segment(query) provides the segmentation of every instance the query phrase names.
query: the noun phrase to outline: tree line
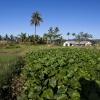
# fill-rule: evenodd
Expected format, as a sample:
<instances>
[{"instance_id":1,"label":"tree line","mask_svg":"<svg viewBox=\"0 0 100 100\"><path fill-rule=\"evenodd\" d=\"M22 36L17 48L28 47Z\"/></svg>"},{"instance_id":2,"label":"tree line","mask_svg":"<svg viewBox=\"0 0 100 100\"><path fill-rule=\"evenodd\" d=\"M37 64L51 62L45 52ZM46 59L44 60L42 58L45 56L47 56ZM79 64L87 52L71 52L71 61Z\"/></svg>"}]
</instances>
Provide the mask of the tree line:
<instances>
[{"instance_id":1,"label":"tree line","mask_svg":"<svg viewBox=\"0 0 100 100\"><path fill-rule=\"evenodd\" d=\"M58 27L55 27L54 30L51 26L48 31L49 32L44 33L42 37L36 34L36 27L41 25L39 24L44 21L43 20L41 16L41 14L36 11L36 12L33 13L31 17L30 24L33 25L34 25L34 33L33 35L29 35L29 33L27 37L27 34L22 32L22 33L17 36L16 37L11 34L9 37L7 34L3 37L0 35L0 40L6 40L7 42L11 41L9 42L23 43L38 44L56 44L60 45L58 44L62 45L62 43L66 40L64 39L63 38L61 33L59 33L60 31ZM73 40L80 41L78 42L82 41L86 41L92 38L93 36L91 34L80 32L79 34L73 33L71 34L69 31L66 35L68 36L68 40L70 40L69 37L71 35L73 36Z\"/></svg>"}]
</instances>

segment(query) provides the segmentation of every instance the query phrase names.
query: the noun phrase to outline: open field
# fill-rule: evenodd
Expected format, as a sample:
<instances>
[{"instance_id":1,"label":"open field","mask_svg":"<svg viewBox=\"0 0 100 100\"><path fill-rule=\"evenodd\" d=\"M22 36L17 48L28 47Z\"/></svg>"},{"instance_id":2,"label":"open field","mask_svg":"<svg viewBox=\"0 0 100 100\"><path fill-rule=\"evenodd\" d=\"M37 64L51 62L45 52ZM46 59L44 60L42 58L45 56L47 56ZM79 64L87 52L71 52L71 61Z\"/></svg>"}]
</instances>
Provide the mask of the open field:
<instances>
[{"instance_id":1,"label":"open field","mask_svg":"<svg viewBox=\"0 0 100 100\"><path fill-rule=\"evenodd\" d=\"M24 55L29 52L40 50L45 49L49 49L53 48L51 49L60 48L67 48L62 46L54 46L40 45L17 45L21 48L0 48L0 54L15 54L23 56ZM95 49L93 48L98 49L100 49L100 47L95 47L91 46L93 47L68 47L68 48L88 48L89 49L90 48L91 49Z\"/></svg>"},{"instance_id":2,"label":"open field","mask_svg":"<svg viewBox=\"0 0 100 100\"><path fill-rule=\"evenodd\" d=\"M26 56L27 57L27 60L25 62L26 63L27 61L32 61L30 60L30 56L27 53L30 53L31 56L32 57L32 59L36 59L37 58L37 60L36 61L38 61L38 58L39 58L39 63L42 64L45 62L46 64L45 66L47 66L50 67L52 65L48 66L49 61L51 64L53 59L56 59L56 60L53 61L55 61L58 62L58 65L57 66L59 66L60 65L60 67L59 68L61 68L62 65L63 64L62 60L59 59L59 61L58 61L58 58L61 58L62 59L62 58L67 61L67 58L68 60L71 60L69 59L70 57L75 57L76 56L75 60L74 60L74 64L77 65L76 59L77 61L83 61L79 59L78 58L81 58L79 57L77 58L77 56L80 56L80 54L79 55L77 51L80 51L81 50L82 54L81 54L83 56L82 59L84 59L84 62L85 62L85 59L87 59L87 57L89 57L90 55L91 59L90 58L88 58L90 60L90 64L94 63L93 64L95 64L96 61L97 64L98 64L95 59L92 58L92 57L95 57L97 59L97 57L99 57L99 50L100 50L100 47L63 47L63 46L47 46L47 45L15 45L15 47L12 47L12 46L11 47L8 46L8 47L6 47L4 46L4 47L0 48L0 68L1 70L0 70L0 81L2 82L0 83L0 93L1 95L0 95L0 100L5 100L1 98L3 98L6 97L6 100L10 98L10 95L12 95L12 92L11 91L12 91L11 84L12 81L11 80L13 79L13 76L15 76L16 74L19 74L21 72L21 67L23 67L24 63L22 58ZM88 67L87 65L88 64L87 62L89 62L87 61L86 63L86 66L84 65L85 67L87 67L86 70L86 72ZM40 57L38 57L39 56L39 53L42 58L41 60ZM65 55L67 53L68 54L69 51L70 55ZM49 60L48 61L45 61L45 59L48 59L49 58ZM89 66L95 66L96 67L96 65L89 65ZM55 51L57 51L57 53L54 53ZM44 53L42 53L42 55L41 55L41 52L44 52ZM95 54L96 52L98 52L98 54ZM32 55L31 55L31 52L33 52ZM55 58L57 56L58 58L57 59ZM74 53L76 51L76 55ZM27 64L31 64L31 62ZM38 63L37 63L37 67L38 67ZM86 50L86 51L83 51L83 50ZM49 54L49 52L52 54ZM65 62L64 63L66 63L67 66L67 63ZM53 67L57 65L52 66ZM8 91L8 92L5 92L5 91ZM16 47L18 47L17 49ZM66 48L65 50L64 48ZM86 49L84 49L84 48L86 48ZM88 50L86 50L87 48ZM97 51L96 49L98 49ZM37 50L38 52L36 52ZM95 62L93 62L95 60ZM32 67L33 65L31 65ZM8 93L8 95L6 95ZM29 65L30 68L30 65ZM75 48L77 48L75 49ZM54 50L54 49L56 49ZM94 49L92 50L92 49ZM48 51L50 51L48 52ZM63 52L61 53L61 52ZM87 52L89 52L87 53ZM56 54L56 56L55 55ZM91 54L89 55L89 54ZM91 57L91 56L93 56ZM48 57L46 58L46 57ZM64 58L64 57L66 57ZM91 62L92 61L92 63ZM92 68L91 69L92 70ZM83 48L83 49L82 48ZM47 51L47 52L46 51ZM59 52L58 51L59 51ZM83 52L82 51L83 51ZM35 52L35 53L34 52ZM52 53L51 52L52 52ZM85 53L86 53L86 54ZM26 55L27 54L27 55ZM85 55L84 54L85 54ZM28 55L28 56L27 55ZM38 57L38 58L37 58ZM99 59L99 58L98 58ZM91 60L92 59L92 60ZM43 61L44 60L44 61ZM57 61L56 60L57 60ZM41 62L41 63L40 63ZM46 63L47 62L47 63ZM61 65L60 65L61 64ZM67 68L67 67L66 67ZM97 79L97 78L96 78ZM28 80L28 79L27 79ZM10 88L9 88L10 87ZM5 95L4 94L5 94ZM9 95L10 94L10 95ZM65 97L66 97L66 96Z\"/></svg>"},{"instance_id":3,"label":"open field","mask_svg":"<svg viewBox=\"0 0 100 100\"><path fill-rule=\"evenodd\" d=\"M5 48L0 48L0 54L17 54L22 56L29 52L40 50L45 49L49 49L54 48L52 49L57 48L63 48L60 46L54 46L40 45L35 46L37 45L17 45L21 48L7 48L9 49Z\"/></svg>"}]
</instances>

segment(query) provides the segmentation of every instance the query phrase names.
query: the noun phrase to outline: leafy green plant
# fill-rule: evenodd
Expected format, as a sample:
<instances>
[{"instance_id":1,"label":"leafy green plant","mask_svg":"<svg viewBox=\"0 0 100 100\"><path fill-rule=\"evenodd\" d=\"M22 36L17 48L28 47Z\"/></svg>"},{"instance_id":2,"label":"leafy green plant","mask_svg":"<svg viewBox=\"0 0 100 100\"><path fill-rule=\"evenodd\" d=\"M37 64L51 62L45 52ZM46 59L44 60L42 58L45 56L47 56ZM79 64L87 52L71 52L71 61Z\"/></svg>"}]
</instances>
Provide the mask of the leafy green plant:
<instances>
[{"instance_id":1,"label":"leafy green plant","mask_svg":"<svg viewBox=\"0 0 100 100\"><path fill-rule=\"evenodd\" d=\"M33 52L26 54L25 58L24 59L26 64L25 65L22 69L20 79L22 86L18 88L19 95L17 97L18 100L28 100L26 99L35 100L78 100L82 99L89 100L96 97L97 99L98 100L100 99L100 88L99 90L100 84L100 77L99 73L100 69L100 52L99 50L91 49L77 48L79 49L61 48L59 49L49 49ZM94 97L93 96L94 93Z\"/></svg>"}]
</instances>

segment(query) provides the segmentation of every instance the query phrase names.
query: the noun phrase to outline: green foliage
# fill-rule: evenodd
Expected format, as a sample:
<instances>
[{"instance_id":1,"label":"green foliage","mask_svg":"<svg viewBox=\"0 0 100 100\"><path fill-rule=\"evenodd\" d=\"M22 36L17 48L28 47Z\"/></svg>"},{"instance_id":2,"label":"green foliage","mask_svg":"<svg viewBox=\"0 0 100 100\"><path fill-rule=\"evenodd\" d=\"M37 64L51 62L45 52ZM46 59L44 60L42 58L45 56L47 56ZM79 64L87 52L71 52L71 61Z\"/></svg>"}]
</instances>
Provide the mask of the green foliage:
<instances>
[{"instance_id":1,"label":"green foliage","mask_svg":"<svg viewBox=\"0 0 100 100\"><path fill-rule=\"evenodd\" d=\"M8 100L11 96L11 92L12 88L11 90L12 79L13 77L21 72L21 68L23 64L23 61L21 57L16 55L12 55L8 54L9 55L5 54L0 54L0 100Z\"/></svg>"},{"instance_id":2,"label":"green foliage","mask_svg":"<svg viewBox=\"0 0 100 100\"><path fill-rule=\"evenodd\" d=\"M92 98L96 98L96 100L100 100L100 52L99 50L91 49L78 48L78 49L65 48L62 48L58 49L49 49L33 52L26 54L25 58L24 58L26 63L24 67L23 66L21 75L20 79L22 84L22 87L19 87L19 95L16 97L24 100L28 100L26 99L35 100L81 100L79 99L86 100L95 100L95 99Z\"/></svg>"}]
</instances>

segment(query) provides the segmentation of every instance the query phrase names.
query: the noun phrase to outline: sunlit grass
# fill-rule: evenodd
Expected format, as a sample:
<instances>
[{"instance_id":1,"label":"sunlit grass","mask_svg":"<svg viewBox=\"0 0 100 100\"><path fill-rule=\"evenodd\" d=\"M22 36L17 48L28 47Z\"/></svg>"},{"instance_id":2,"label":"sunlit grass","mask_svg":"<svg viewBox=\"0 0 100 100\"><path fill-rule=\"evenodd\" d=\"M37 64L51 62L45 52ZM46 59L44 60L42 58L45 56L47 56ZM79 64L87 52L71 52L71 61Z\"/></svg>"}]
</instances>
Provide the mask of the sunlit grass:
<instances>
[{"instance_id":1,"label":"sunlit grass","mask_svg":"<svg viewBox=\"0 0 100 100\"><path fill-rule=\"evenodd\" d=\"M22 45L17 45L21 47L19 48L0 48L0 54L15 54L23 56L24 55L29 52L35 51L43 49L49 49L53 48L51 49L60 48L81 48L94 49L100 49L99 45L98 47L90 46L92 47L88 46L89 47L85 46L83 47L77 46L73 46L67 47L59 46L55 46L41 45L24 45L20 44Z\"/></svg>"},{"instance_id":2,"label":"sunlit grass","mask_svg":"<svg viewBox=\"0 0 100 100\"><path fill-rule=\"evenodd\" d=\"M63 46L54 46L40 45L20 45L19 44L20 48L15 48L11 49L3 48L0 49L0 54L3 54L1 53L6 54L13 54L24 55L29 52L35 51L43 49L57 48L61 48Z\"/></svg>"}]
</instances>

